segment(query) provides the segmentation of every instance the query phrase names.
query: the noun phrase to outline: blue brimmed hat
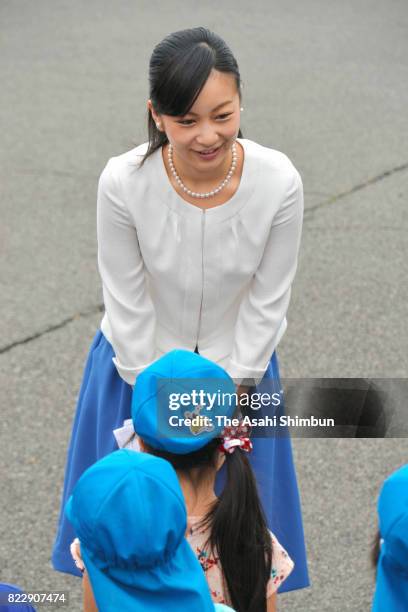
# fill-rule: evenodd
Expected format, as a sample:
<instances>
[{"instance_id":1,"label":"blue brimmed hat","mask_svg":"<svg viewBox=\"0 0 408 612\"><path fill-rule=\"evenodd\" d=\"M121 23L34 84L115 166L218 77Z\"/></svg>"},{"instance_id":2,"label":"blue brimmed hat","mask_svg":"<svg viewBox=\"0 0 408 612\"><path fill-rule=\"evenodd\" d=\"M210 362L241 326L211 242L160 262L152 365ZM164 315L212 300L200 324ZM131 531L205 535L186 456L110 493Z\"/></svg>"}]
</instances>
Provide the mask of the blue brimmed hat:
<instances>
[{"instance_id":1,"label":"blue brimmed hat","mask_svg":"<svg viewBox=\"0 0 408 612\"><path fill-rule=\"evenodd\" d=\"M94 464L81 476L67 504L65 511L80 541L82 558L89 576L98 609L102 612L153 612L191 610L214 612L214 608L202 568L185 538L187 519L184 499L175 471L167 461L147 454L123 449L114 452Z\"/></svg>"},{"instance_id":2,"label":"blue brimmed hat","mask_svg":"<svg viewBox=\"0 0 408 612\"><path fill-rule=\"evenodd\" d=\"M236 410L236 386L226 371L215 363L191 351L179 349L169 352L149 366L138 376L132 399L132 418L135 431L147 444L154 448L178 454L185 454L198 450L220 435L226 423L225 418L231 418Z\"/></svg>"},{"instance_id":3,"label":"blue brimmed hat","mask_svg":"<svg viewBox=\"0 0 408 612\"><path fill-rule=\"evenodd\" d=\"M377 576L376 589L372 608L372 612L404 612L408 610L408 463L389 476L384 482L380 494L378 504L379 525L381 540L380 554L377 569Z\"/></svg>"},{"instance_id":4,"label":"blue brimmed hat","mask_svg":"<svg viewBox=\"0 0 408 612\"><path fill-rule=\"evenodd\" d=\"M15 585L7 583L0 583L0 612L36 612L35 608L23 601L27 596L21 588ZM218 610L217 606L215 610Z\"/></svg>"}]
</instances>

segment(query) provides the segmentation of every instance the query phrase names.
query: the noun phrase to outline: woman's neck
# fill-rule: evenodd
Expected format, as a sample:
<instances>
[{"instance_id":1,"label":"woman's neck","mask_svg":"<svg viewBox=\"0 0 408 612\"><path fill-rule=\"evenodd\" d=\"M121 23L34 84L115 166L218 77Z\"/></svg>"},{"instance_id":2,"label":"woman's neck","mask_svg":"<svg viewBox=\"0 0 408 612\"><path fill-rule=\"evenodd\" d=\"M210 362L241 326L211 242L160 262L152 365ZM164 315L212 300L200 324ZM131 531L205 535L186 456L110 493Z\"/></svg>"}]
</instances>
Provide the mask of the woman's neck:
<instances>
[{"instance_id":1,"label":"woman's neck","mask_svg":"<svg viewBox=\"0 0 408 612\"><path fill-rule=\"evenodd\" d=\"M214 492L214 488L216 473L213 469L206 477L198 478L198 474L194 474L192 470L188 475L180 471L177 471L179 481L184 497L188 516L203 516L210 510L212 505L217 498Z\"/></svg>"},{"instance_id":2,"label":"woman's neck","mask_svg":"<svg viewBox=\"0 0 408 612\"><path fill-rule=\"evenodd\" d=\"M200 192L209 190L220 183L226 176L231 167L232 157L232 151L230 151L222 166L215 171L204 171L185 164L174 155L173 160L179 175L186 184L192 189ZM237 168L234 175L240 177L242 173L242 168L244 155L242 145L237 142ZM168 161L168 144L165 144L162 149L162 154L165 167L168 175L171 181L177 184L172 174Z\"/></svg>"}]
</instances>

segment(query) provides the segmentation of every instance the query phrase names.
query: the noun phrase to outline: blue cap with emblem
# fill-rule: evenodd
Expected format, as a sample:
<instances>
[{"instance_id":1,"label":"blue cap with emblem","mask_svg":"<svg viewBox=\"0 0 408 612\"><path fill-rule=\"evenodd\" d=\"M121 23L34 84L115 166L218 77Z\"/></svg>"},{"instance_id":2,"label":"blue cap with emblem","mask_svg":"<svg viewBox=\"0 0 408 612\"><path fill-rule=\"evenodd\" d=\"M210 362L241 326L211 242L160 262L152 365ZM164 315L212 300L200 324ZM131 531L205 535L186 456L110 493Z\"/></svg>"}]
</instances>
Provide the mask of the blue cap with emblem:
<instances>
[{"instance_id":1,"label":"blue cap with emblem","mask_svg":"<svg viewBox=\"0 0 408 612\"><path fill-rule=\"evenodd\" d=\"M191 351L179 349L167 353L148 367L138 376L132 399L132 415L134 430L146 443L154 448L178 454L185 454L198 450L220 435L229 418L233 416L236 409L237 401L235 384L226 371L215 363Z\"/></svg>"}]
</instances>

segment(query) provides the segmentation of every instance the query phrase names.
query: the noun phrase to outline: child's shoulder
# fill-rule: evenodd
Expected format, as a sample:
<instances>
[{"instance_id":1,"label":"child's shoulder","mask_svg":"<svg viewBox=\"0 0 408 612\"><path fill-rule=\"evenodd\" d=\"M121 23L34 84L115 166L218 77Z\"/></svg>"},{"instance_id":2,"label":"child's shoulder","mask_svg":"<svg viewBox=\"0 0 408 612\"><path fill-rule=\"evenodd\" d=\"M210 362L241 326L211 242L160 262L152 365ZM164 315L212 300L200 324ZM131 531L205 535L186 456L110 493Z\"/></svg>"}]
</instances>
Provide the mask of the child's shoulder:
<instances>
[{"instance_id":1,"label":"child's shoulder","mask_svg":"<svg viewBox=\"0 0 408 612\"><path fill-rule=\"evenodd\" d=\"M269 531L271 537L272 549L271 577L268 584L267 597L273 594L277 590L280 585L289 575L293 571L294 563L288 553L279 541L273 532Z\"/></svg>"}]
</instances>

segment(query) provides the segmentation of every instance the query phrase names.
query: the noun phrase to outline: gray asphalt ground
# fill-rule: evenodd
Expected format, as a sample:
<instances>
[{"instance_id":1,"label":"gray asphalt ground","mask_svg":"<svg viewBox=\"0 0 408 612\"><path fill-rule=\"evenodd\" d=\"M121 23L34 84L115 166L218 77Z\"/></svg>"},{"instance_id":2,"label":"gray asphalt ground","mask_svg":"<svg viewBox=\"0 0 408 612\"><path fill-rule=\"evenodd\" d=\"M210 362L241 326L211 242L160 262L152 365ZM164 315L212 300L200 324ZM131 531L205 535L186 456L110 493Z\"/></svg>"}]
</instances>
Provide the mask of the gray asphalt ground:
<instances>
[{"instance_id":1,"label":"gray asphalt ground","mask_svg":"<svg viewBox=\"0 0 408 612\"><path fill-rule=\"evenodd\" d=\"M68 590L71 611L80 610L80 580L52 571L49 560L57 517L66 450L86 353L100 321L101 290L96 266L95 201L97 178L108 158L144 141L148 62L153 46L171 31L206 24L225 38L238 59L244 84L243 136L287 153L303 176L306 208L301 256L290 309L288 330L278 350L283 377L353 377L408 378L407 346L408 260L407 252L408 134L408 7L403 0L279 1L172 2L5 0L0 4L1 146L1 234L1 430L0 580L17 583L28 590ZM375 510L378 489L384 477L408 460L408 442L406 438L384 439L293 439L293 445L303 506L312 588L279 596L279 609L289 612L369 611L374 577L367 558L376 523Z\"/></svg>"}]
</instances>

